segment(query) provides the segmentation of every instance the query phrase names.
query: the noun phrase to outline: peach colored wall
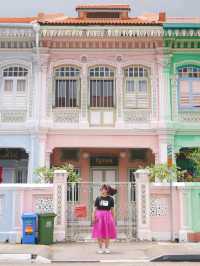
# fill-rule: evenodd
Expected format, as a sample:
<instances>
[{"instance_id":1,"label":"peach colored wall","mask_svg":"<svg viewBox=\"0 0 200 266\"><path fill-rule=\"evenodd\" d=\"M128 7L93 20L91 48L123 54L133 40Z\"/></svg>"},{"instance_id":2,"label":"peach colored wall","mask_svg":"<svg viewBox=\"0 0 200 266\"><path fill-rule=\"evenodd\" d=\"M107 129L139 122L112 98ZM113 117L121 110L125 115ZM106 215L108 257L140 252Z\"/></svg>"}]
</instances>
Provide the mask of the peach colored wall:
<instances>
[{"instance_id":1,"label":"peach colored wall","mask_svg":"<svg viewBox=\"0 0 200 266\"><path fill-rule=\"evenodd\" d=\"M120 51L115 49L111 50L102 49L88 50L83 51L82 49L77 49L73 51L72 50L68 51L67 50L63 51L58 51L52 50L50 56L50 60L53 62L60 60L66 59L67 60L76 60L81 62L81 56L87 56L88 62L98 59L99 60L106 60L110 61L110 64L117 64L118 62L116 59L116 55L123 55L123 57L124 61L128 61L132 59L138 60L142 60L148 64L150 62L156 62L155 55L155 51L144 49L143 52L138 53L138 51L136 50L126 50ZM163 54L162 50L158 51L157 49L157 56L159 56L163 57Z\"/></svg>"},{"instance_id":2,"label":"peach colored wall","mask_svg":"<svg viewBox=\"0 0 200 266\"><path fill-rule=\"evenodd\" d=\"M143 136L139 135L133 136L127 135L107 135L107 136L102 134L100 135L91 135L91 133L87 133L90 135L81 135L77 133L73 135L59 134L52 135L48 135L47 140L47 150L53 150L53 148L58 147L66 147L71 148L69 147L84 148L151 148L155 151L156 150L158 150L158 144L157 137L155 136Z\"/></svg>"},{"instance_id":3,"label":"peach colored wall","mask_svg":"<svg viewBox=\"0 0 200 266\"><path fill-rule=\"evenodd\" d=\"M24 190L23 195L24 200L23 203L23 212L34 212L35 210L35 201L37 196L41 197L44 196L44 198L47 196L51 195L53 198L53 187L49 188L45 189L47 190L34 189L30 190Z\"/></svg>"},{"instance_id":4,"label":"peach colored wall","mask_svg":"<svg viewBox=\"0 0 200 266\"><path fill-rule=\"evenodd\" d=\"M171 218L170 199L170 188L168 187L160 187L154 188L156 187L151 187L151 198L162 199L164 199L167 205L167 215L165 216L151 216L151 228L152 232L170 232L171 230L171 226L170 222ZM179 193L181 193L175 188L173 188L173 230L176 235L180 229L180 197Z\"/></svg>"}]
</instances>

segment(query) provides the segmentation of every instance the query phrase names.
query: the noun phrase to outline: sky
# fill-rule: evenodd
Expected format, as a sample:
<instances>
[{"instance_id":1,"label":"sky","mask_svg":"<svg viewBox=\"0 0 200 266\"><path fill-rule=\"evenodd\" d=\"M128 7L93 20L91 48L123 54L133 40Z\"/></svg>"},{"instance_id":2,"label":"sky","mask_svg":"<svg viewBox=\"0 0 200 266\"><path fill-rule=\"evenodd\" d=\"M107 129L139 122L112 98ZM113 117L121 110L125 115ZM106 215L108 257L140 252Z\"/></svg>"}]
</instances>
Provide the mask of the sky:
<instances>
[{"instance_id":1,"label":"sky","mask_svg":"<svg viewBox=\"0 0 200 266\"><path fill-rule=\"evenodd\" d=\"M114 4L129 4L132 9L131 15L141 15L147 12L154 12L165 11L168 16L180 16L189 17L200 16L200 0L0 0L0 17L14 17L35 16L39 12L52 13L59 12L63 13L68 16L76 16L75 7L80 4L92 4L96 3L101 4L109 3Z\"/></svg>"}]
</instances>

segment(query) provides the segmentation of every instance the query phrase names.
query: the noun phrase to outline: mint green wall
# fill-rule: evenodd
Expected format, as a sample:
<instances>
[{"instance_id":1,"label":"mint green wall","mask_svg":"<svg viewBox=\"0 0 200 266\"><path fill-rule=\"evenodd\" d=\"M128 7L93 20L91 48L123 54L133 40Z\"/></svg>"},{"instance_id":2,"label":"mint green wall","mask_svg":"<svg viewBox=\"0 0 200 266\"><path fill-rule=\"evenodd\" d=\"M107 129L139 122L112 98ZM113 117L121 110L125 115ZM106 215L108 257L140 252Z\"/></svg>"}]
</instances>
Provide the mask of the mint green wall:
<instances>
[{"instance_id":1,"label":"mint green wall","mask_svg":"<svg viewBox=\"0 0 200 266\"><path fill-rule=\"evenodd\" d=\"M179 147L193 147L200 146L200 135L175 135L175 147L176 151Z\"/></svg>"},{"instance_id":2,"label":"mint green wall","mask_svg":"<svg viewBox=\"0 0 200 266\"><path fill-rule=\"evenodd\" d=\"M193 53L192 50L189 50L187 54L186 53L174 52L172 55L172 59L171 63L170 74L175 74L174 72L174 68L175 64L184 62L185 61L199 61L199 66L200 64L200 52L198 53Z\"/></svg>"},{"instance_id":3,"label":"mint green wall","mask_svg":"<svg viewBox=\"0 0 200 266\"><path fill-rule=\"evenodd\" d=\"M192 196L191 200L192 200L191 204L192 210L191 209L192 217L192 230L195 232L200 232L200 190L194 190L193 189L191 197Z\"/></svg>"}]
</instances>

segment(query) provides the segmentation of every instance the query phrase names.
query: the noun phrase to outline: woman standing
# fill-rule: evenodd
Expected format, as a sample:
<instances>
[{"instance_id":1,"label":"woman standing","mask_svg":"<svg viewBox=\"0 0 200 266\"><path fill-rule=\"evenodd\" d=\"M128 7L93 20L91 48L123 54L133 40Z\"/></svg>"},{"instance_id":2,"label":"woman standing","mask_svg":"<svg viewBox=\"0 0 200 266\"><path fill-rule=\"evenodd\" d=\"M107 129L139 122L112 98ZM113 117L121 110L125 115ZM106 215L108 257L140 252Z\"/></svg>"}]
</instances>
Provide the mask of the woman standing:
<instances>
[{"instance_id":1,"label":"woman standing","mask_svg":"<svg viewBox=\"0 0 200 266\"><path fill-rule=\"evenodd\" d=\"M109 248L110 240L111 239L115 239L116 237L115 215L114 212L114 200L112 196L116 194L117 190L109 186L104 184L101 188L100 191L100 196L97 197L95 201L94 209L92 217L93 227L92 232L92 236L93 238L98 240L99 249L97 253L101 254L104 252L103 247L103 243L105 246L105 253L109 254L110 252Z\"/></svg>"}]
</instances>

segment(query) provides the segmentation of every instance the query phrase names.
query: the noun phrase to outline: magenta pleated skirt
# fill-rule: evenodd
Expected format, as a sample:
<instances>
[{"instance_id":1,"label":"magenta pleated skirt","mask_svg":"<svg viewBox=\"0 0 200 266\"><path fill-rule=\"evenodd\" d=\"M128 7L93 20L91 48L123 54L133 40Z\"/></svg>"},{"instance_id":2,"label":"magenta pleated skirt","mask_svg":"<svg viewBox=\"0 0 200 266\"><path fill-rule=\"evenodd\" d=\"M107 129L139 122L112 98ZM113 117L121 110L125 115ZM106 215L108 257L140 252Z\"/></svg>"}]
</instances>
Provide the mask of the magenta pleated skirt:
<instances>
[{"instance_id":1,"label":"magenta pleated skirt","mask_svg":"<svg viewBox=\"0 0 200 266\"><path fill-rule=\"evenodd\" d=\"M116 239L116 228L115 224L111 211L103 210L96 210L95 214L96 218L94 225L93 223L92 234L92 238L97 239Z\"/></svg>"}]
</instances>

